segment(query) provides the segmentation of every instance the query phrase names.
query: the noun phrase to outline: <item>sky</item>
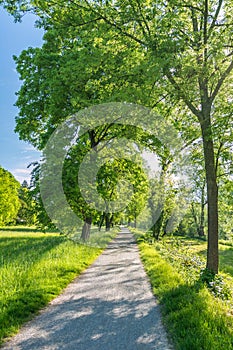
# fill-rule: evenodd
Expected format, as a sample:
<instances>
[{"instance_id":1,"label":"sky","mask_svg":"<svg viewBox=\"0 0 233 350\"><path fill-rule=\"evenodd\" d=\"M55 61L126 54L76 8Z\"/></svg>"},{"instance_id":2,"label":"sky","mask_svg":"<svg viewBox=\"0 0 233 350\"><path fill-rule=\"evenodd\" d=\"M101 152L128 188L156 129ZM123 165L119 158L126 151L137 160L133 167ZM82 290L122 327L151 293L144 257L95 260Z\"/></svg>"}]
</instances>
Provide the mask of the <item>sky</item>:
<instances>
[{"instance_id":1,"label":"sky","mask_svg":"<svg viewBox=\"0 0 233 350\"><path fill-rule=\"evenodd\" d=\"M19 80L14 61L12 57L14 55L18 56L22 50L32 47L40 47L42 44L43 31L34 27L35 16L29 14L24 17L21 23L14 23L14 20L7 12L0 8L0 56L1 60L0 69L0 148L0 165L5 169L11 172L21 184L24 180L29 181L31 169L26 168L30 163L39 159L41 155L29 144L19 140L18 134L14 133L15 123L15 117L18 113L18 109L14 105L17 98L15 94L19 89L21 83Z\"/></svg>"}]
</instances>

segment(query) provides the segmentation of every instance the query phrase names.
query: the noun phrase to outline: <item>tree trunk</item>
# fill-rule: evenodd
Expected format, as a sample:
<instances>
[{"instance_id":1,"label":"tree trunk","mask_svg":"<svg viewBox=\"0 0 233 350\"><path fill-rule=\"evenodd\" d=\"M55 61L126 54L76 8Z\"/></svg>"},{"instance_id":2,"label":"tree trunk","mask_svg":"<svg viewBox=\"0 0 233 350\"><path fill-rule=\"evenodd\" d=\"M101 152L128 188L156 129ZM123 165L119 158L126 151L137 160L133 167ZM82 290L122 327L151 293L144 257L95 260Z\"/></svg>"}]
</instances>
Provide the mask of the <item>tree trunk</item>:
<instances>
[{"instance_id":1,"label":"tree trunk","mask_svg":"<svg viewBox=\"0 0 233 350\"><path fill-rule=\"evenodd\" d=\"M205 211L204 213L205 207L205 186L206 182L205 181L202 187L201 200L201 207L200 222L198 230L198 234L201 238L202 237L205 235L204 229L204 225Z\"/></svg>"},{"instance_id":2,"label":"tree trunk","mask_svg":"<svg viewBox=\"0 0 233 350\"><path fill-rule=\"evenodd\" d=\"M114 225L113 221L114 219L114 215L113 213L110 219L110 225L113 229Z\"/></svg>"},{"instance_id":3,"label":"tree trunk","mask_svg":"<svg viewBox=\"0 0 233 350\"><path fill-rule=\"evenodd\" d=\"M83 240L85 242L89 239L90 235L90 230L92 222L92 217L89 217L85 218L85 221L82 229L81 240Z\"/></svg>"},{"instance_id":4,"label":"tree trunk","mask_svg":"<svg viewBox=\"0 0 233 350\"><path fill-rule=\"evenodd\" d=\"M110 214L108 213L105 214L105 219L106 231L109 231L110 229L110 223L111 225L110 218Z\"/></svg>"},{"instance_id":5,"label":"tree trunk","mask_svg":"<svg viewBox=\"0 0 233 350\"><path fill-rule=\"evenodd\" d=\"M102 226L104 222L105 214L104 212L101 216L101 218L99 223L99 227L98 228L100 232L102 227Z\"/></svg>"},{"instance_id":6,"label":"tree trunk","mask_svg":"<svg viewBox=\"0 0 233 350\"><path fill-rule=\"evenodd\" d=\"M219 261L218 252L218 191L216 174L214 153L213 136L211 131L210 112L209 115L205 115L201 123L202 133L204 152L205 168L206 172L207 192L208 212L208 242L207 259L207 263L206 267L214 273L218 273L218 265Z\"/></svg>"},{"instance_id":7,"label":"tree trunk","mask_svg":"<svg viewBox=\"0 0 233 350\"><path fill-rule=\"evenodd\" d=\"M152 228L152 234L155 239L158 240L162 230L164 214L164 211L162 210L159 217L153 225Z\"/></svg>"}]
</instances>

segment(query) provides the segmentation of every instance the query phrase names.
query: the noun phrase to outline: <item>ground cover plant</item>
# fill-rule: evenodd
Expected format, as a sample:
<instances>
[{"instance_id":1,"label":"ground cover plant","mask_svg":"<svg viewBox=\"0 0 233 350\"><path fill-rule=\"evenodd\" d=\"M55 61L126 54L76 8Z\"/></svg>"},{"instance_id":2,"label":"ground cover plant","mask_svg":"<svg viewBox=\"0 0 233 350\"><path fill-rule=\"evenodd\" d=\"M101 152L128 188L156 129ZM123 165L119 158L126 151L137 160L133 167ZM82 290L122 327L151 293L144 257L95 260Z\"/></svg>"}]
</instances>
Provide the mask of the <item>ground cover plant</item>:
<instances>
[{"instance_id":1,"label":"ground cover plant","mask_svg":"<svg viewBox=\"0 0 233 350\"><path fill-rule=\"evenodd\" d=\"M114 232L106 234L102 233L102 248L88 245L84 245L78 244L57 233L49 233L45 234L32 229L24 228L5 228L0 231L0 335L0 345L5 338L10 336L17 332L22 323L30 319L37 311L43 307L56 296L77 276L89 265L90 265L101 252L105 244L114 236ZM98 236L96 231L93 236ZM94 244L94 237L91 242Z\"/></svg>"},{"instance_id":2,"label":"ground cover plant","mask_svg":"<svg viewBox=\"0 0 233 350\"><path fill-rule=\"evenodd\" d=\"M157 296L162 306L162 312L164 323L173 344L176 350L206 350L233 349L233 301L232 297L233 285L232 262L233 255L231 243L220 242L220 272L213 280L213 276L209 276L205 268L206 242L201 240L193 239L168 238L158 242L147 242L143 236L138 237L141 257L151 282L154 294Z\"/></svg>"}]
</instances>

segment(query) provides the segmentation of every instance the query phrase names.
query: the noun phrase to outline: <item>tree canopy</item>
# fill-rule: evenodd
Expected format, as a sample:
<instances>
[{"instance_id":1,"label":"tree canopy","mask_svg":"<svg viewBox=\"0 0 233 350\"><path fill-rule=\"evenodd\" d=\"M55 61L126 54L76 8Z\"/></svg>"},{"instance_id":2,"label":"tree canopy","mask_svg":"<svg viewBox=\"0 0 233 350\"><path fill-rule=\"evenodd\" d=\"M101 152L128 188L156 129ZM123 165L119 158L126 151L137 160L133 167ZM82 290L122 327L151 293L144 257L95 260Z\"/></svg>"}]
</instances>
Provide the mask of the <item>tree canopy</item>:
<instances>
[{"instance_id":1,"label":"tree canopy","mask_svg":"<svg viewBox=\"0 0 233 350\"><path fill-rule=\"evenodd\" d=\"M18 96L17 104L20 109L16 129L21 138L29 141L41 149L56 126L70 113L75 109L102 102L119 100L137 103L152 107L165 117L172 119L175 126L186 134L189 143L201 137L207 192L208 220L208 246L207 267L214 272L218 272L218 185L217 174L219 160L224 160L223 145L231 144L229 131L232 127L232 73L233 67L232 34L233 18L231 0L218 0L184 1L179 0L165 1L120 0L107 2L82 0L47 2L43 0L29 2L13 1L2 1L3 5L14 15L31 10L39 16L38 24L45 29L45 42L42 49L27 49L16 59L17 65L23 84ZM219 129L224 129L224 138L220 137Z\"/></svg>"}]
</instances>

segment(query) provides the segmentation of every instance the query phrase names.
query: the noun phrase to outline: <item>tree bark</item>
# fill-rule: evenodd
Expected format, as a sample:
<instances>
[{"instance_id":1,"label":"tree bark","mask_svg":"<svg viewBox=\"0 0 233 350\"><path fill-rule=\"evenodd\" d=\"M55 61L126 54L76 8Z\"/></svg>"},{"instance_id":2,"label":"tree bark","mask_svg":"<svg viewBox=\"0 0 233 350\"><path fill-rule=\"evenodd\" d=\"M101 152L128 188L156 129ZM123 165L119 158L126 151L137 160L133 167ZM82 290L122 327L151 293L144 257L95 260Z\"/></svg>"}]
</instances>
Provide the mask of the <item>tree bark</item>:
<instances>
[{"instance_id":1,"label":"tree bark","mask_svg":"<svg viewBox=\"0 0 233 350\"><path fill-rule=\"evenodd\" d=\"M101 216L98 229L99 229L100 232L102 227L102 226L104 222L105 214L104 212Z\"/></svg>"},{"instance_id":2,"label":"tree bark","mask_svg":"<svg viewBox=\"0 0 233 350\"><path fill-rule=\"evenodd\" d=\"M216 173L214 152L213 137L211 130L210 112L207 116L205 113L203 119L201 122L202 135L204 152L204 156L206 175L207 190L208 218L208 240L207 259L207 263L206 268L217 274L218 272L219 257L218 250L218 190Z\"/></svg>"},{"instance_id":3,"label":"tree bark","mask_svg":"<svg viewBox=\"0 0 233 350\"><path fill-rule=\"evenodd\" d=\"M90 230L92 222L92 217L87 217L86 219L85 217L85 222L84 222L82 230L81 239L82 240L85 242L89 239L90 235Z\"/></svg>"},{"instance_id":4,"label":"tree bark","mask_svg":"<svg viewBox=\"0 0 233 350\"><path fill-rule=\"evenodd\" d=\"M105 221L106 231L109 231L110 229L110 223L111 225L110 220L110 215L111 214L107 213L105 215Z\"/></svg>"},{"instance_id":5,"label":"tree bark","mask_svg":"<svg viewBox=\"0 0 233 350\"><path fill-rule=\"evenodd\" d=\"M204 184L202 186L201 191L202 189L201 196L201 208L200 221L198 230L198 234L201 238L202 237L205 235L204 228L205 211L205 188L206 182L204 182Z\"/></svg>"},{"instance_id":6,"label":"tree bark","mask_svg":"<svg viewBox=\"0 0 233 350\"><path fill-rule=\"evenodd\" d=\"M110 220L110 227L114 227L114 214L112 214Z\"/></svg>"}]
</instances>

